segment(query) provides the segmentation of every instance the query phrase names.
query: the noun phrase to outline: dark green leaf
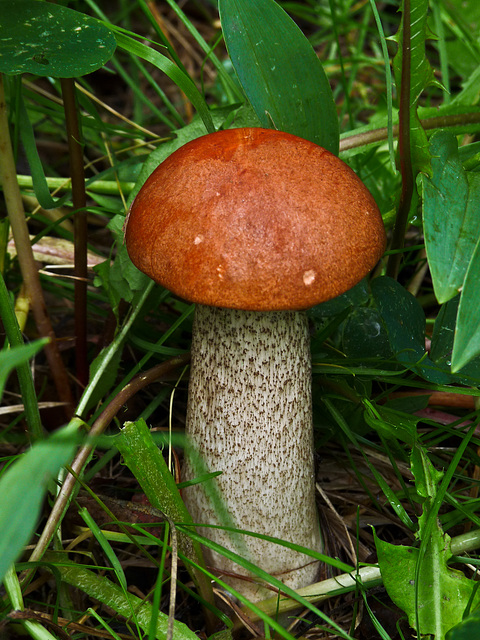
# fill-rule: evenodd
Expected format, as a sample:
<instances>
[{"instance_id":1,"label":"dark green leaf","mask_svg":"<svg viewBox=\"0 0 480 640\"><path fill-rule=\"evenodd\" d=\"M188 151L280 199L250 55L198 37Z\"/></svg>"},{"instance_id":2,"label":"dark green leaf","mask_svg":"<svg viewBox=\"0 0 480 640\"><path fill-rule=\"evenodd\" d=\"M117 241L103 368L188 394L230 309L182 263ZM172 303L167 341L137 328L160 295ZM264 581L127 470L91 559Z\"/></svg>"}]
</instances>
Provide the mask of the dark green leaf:
<instances>
[{"instance_id":1,"label":"dark green leaf","mask_svg":"<svg viewBox=\"0 0 480 640\"><path fill-rule=\"evenodd\" d=\"M425 345L425 328L426 324L425 315L418 301L401 285L393 279L386 277L380 277L372 280L371 285L372 294L386 329L392 350L401 364L410 368L430 382L441 384L447 384L458 380L450 373L448 365L444 363L437 364L428 356Z\"/></svg>"},{"instance_id":2,"label":"dark green leaf","mask_svg":"<svg viewBox=\"0 0 480 640\"><path fill-rule=\"evenodd\" d=\"M63 78L76 77L91 73L104 65L114 53L117 44L111 30L95 19L63 6L36 0L14 0L7 5L4 2L0 17L0 71L9 74L32 73L37 75Z\"/></svg>"},{"instance_id":3,"label":"dark green leaf","mask_svg":"<svg viewBox=\"0 0 480 640\"><path fill-rule=\"evenodd\" d=\"M478 204L480 200L480 174L464 171L459 155L457 139L447 131L440 131L433 135L430 143L432 174L431 178L424 176L423 181L424 198L423 211L426 249L436 297L441 304L457 295L462 288L468 266L480 233L480 217L478 213Z\"/></svg>"},{"instance_id":4,"label":"dark green leaf","mask_svg":"<svg viewBox=\"0 0 480 640\"><path fill-rule=\"evenodd\" d=\"M360 307L353 310L344 323L343 332L343 348L346 355L351 358L365 360L376 358L388 359L392 354L388 336L378 310L372 307Z\"/></svg>"},{"instance_id":5,"label":"dark green leaf","mask_svg":"<svg viewBox=\"0 0 480 640\"><path fill-rule=\"evenodd\" d=\"M479 241L471 259L466 275L458 312L457 323L452 358L452 370L457 371L463 367L473 359L480 354L480 280L479 276L480 270L480 241Z\"/></svg>"},{"instance_id":6,"label":"dark green leaf","mask_svg":"<svg viewBox=\"0 0 480 640\"><path fill-rule=\"evenodd\" d=\"M425 316L421 307L417 300L397 282L391 278L385 277L380 277L373 280L371 284L372 294L386 328L392 348L400 362L407 365L416 365L425 355Z\"/></svg>"},{"instance_id":7,"label":"dark green leaf","mask_svg":"<svg viewBox=\"0 0 480 640\"><path fill-rule=\"evenodd\" d=\"M338 119L329 83L319 59L305 36L291 19L274 0L219 0L219 9L224 36L228 51L243 88L263 127L275 128L307 139L338 155L339 141Z\"/></svg>"},{"instance_id":8,"label":"dark green leaf","mask_svg":"<svg viewBox=\"0 0 480 640\"><path fill-rule=\"evenodd\" d=\"M472 640L475 638L480 638L480 611L478 609L449 631L446 635L446 640Z\"/></svg>"},{"instance_id":9,"label":"dark green leaf","mask_svg":"<svg viewBox=\"0 0 480 640\"><path fill-rule=\"evenodd\" d=\"M437 367L446 371L450 371L456 326L457 315L460 298L459 295L442 305L435 321L431 342L430 357ZM479 386L480 382L480 357L477 356L468 362L459 372L455 374L455 379L458 383L470 386Z\"/></svg>"}]
</instances>

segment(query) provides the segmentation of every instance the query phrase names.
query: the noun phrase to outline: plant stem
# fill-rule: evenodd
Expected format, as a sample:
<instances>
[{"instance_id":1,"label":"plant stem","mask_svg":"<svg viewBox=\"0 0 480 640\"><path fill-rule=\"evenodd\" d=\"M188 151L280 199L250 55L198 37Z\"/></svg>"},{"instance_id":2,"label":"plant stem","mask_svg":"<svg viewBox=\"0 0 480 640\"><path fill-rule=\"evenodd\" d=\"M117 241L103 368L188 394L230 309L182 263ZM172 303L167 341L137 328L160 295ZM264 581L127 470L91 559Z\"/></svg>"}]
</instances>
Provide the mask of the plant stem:
<instances>
[{"instance_id":1,"label":"plant stem","mask_svg":"<svg viewBox=\"0 0 480 640\"><path fill-rule=\"evenodd\" d=\"M87 181L87 189L93 193L108 195L118 195L119 190L128 195L133 189L136 183L132 182L119 182L111 180L100 180L93 179L91 182ZM46 177L48 187L57 191L68 191L71 187L71 179L54 177ZM33 184L32 177L28 175L17 175L17 180L20 187L33 189Z\"/></svg>"},{"instance_id":2,"label":"plant stem","mask_svg":"<svg viewBox=\"0 0 480 640\"><path fill-rule=\"evenodd\" d=\"M65 414L68 420L73 412L73 399L68 380L68 375L58 349L53 329L48 315L38 272L33 255L19 187L16 178L16 171L10 138L3 82L3 77L0 73L0 181L3 186L4 195L10 223L17 250L17 255L22 275L30 301L38 332L40 337L49 338L50 342L45 347L45 352L59 399L64 405Z\"/></svg>"},{"instance_id":3,"label":"plant stem","mask_svg":"<svg viewBox=\"0 0 480 640\"><path fill-rule=\"evenodd\" d=\"M431 130L440 128L461 127L480 123L480 112L476 111L471 113L437 116L419 120L421 125L425 130ZM388 127L379 128L359 133L352 132L352 135L345 136L340 142L340 152L342 152L369 144L383 141L388 139ZM393 127L393 135L398 136L400 126L396 123Z\"/></svg>"},{"instance_id":4,"label":"plant stem","mask_svg":"<svg viewBox=\"0 0 480 640\"><path fill-rule=\"evenodd\" d=\"M89 373L87 355L87 222L85 181L85 175L83 159L83 146L78 117L78 107L76 98L74 80L70 78L61 79L61 84L66 124L72 186L72 200L75 211L74 216L74 269L75 283L74 287L75 329L76 377L82 388L86 388Z\"/></svg>"}]
</instances>

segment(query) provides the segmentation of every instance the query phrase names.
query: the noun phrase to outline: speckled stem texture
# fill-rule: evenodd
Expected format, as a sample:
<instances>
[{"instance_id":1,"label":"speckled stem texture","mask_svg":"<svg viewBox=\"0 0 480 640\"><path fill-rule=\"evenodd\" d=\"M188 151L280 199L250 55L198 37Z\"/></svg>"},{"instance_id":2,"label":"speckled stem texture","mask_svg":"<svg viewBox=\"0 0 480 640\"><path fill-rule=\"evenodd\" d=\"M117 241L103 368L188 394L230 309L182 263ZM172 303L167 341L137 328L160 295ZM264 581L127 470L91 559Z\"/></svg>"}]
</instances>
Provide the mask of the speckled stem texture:
<instances>
[{"instance_id":1,"label":"speckled stem texture","mask_svg":"<svg viewBox=\"0 0 480 640\"><path fill-rule=\"evenodd\" d=\"M184 471L185 481L201 476L206 472L222 471L222 476L184 489L185 502L195 522L231 526L275 537L320 551L321 541L315 504L311 394L311 369L310 346L306 315L301 312L254 312L215 308L198 305L195 313L187 420L187 434L190 441ZM315 581L319 566L311 558L282 546L249 536L234 536L226 531L203 528L203 535L238 553L293 588L305 586ZM224 580L254 601L272 593L254 583L226 576ZM242 568L216 553L206 550L206 561L221 572L246 574Z\"/></svg>"}]
</instances>

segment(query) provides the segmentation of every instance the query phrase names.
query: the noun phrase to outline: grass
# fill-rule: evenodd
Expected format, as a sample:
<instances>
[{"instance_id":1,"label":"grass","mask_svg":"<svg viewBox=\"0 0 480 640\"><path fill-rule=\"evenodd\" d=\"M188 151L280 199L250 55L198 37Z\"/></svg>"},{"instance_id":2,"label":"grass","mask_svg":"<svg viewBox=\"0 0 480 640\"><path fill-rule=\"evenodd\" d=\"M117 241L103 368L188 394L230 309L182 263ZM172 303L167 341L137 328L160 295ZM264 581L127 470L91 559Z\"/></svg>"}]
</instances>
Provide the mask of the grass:
<instances>
[{"instance_id":1,"label":"grass","mask_svg":"<svg viewBox=\"0 0 480 640\"><path fill-rule=\"evenodd\" d=\"M1 140L4 202L0 222L0 313L6 338L0 355L1 443L0 549L4 591L1 597L2 624L7 633L25 633L35 638L90 637L206 638L222 628L225 637L382 638L459 638L478 635L477 607L479 438L477 433L480 368L478 301L478 93L480 17L475 2L437 3L430 14L426 0L404 0L402 13L392 4L309 0L279 3L300 27L290 38L290 21L278 17L277 33L285 34L279 60L283 82L268 71L272 46L260 50L236 39L233 27L222 33L215 2L109 3L88 1L71 7L102 22L100 36L117 42L116 54L101 60L95 47L86 47L85 59L97 70L68 83L41 71L49 62L47 47L33 61L37 67L24 75L10 75L13 56L0 57L5 92L10 138ZM321 581L296 593L282 586L240 557L238 561L271 584L272 598L248 609L221 592L222 583L203 563L199 536L192 528L177 489L187 391L192 305L170 295L133 268L122 243L124 213L148 173L178 146L217 127L261 123L266 111L278 127L334 146L370 188L382 212L389 239L388 251L372 277L346 294L309 311L312 340L318 502L325 543ZM270 2L255 20L241 0L221 0L223 25L238 14L255 33L268 34ZM324 69L306 52L297 87L287 86L289 61L310 41ZM100 265L87 267L87 283L79 270L79 228ZM68 146L67 120L77 114L83 146ZM258 63L259 76L241 68L244 59ZM140 445L145 453L138 468L134 454ZM16 252L8 244L10 227L15 232ZM426 18L438 39L427 38ZM65 107L71 94L79 107ZM77 198L80 184L88 207ZM29 248L41 239L44 248Z\"/></svg>"}]
</instances>

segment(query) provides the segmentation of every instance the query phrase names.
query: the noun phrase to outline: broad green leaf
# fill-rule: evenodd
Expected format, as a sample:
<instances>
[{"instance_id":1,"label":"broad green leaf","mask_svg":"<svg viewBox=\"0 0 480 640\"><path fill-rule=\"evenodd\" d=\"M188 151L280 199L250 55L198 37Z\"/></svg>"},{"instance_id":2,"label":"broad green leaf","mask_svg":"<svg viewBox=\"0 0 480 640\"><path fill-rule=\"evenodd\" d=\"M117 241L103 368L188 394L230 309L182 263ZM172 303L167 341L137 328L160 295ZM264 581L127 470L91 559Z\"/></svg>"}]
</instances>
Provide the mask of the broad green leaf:
<instances>
[{"instance_id":1,"label":"broad green leaf","mask_svg":"<svg viewBox=\"0 0 480 640\"><path fill-rule=\"evenodd\" d=\"M443 303L456 296L463 286L465 275L480 233L480 217L478 210L478 204L480 200L480 174L464 170L459 155L456 137L445 131L440 131L433 135L430 143L432 174L431 178L423 176L423 214L426 250L436 296L439 302Z\"/></svg>"},{"instance_id":2,"label":"broad green leaf","mask_svg":"<svg viewBox=\"0 0 480 640\"><path fill-rule=\"evenodd\" d=\"M151 604L147 601L127 592L104 576L98 575L92 571L68 560L62 553L48 553L45 557L46 561L54 565L56 570L65 582L79 589L92 598L109 607L122 616L135 622L148 634L150 629L150 622L154 614ZM178 640L198 640L197 635L184 624L178 621L173 621L173 639ZM165 613L155 611L157 621L154 637L160 640L166 640L169 618Z\"/></svg>"},{"instance_id":3,"label":"broad green leaf","mask_svg":"<svg viewBox=\"0 0 480 640\"><path fill-rule=\"evenodd\" d=\"M321 63L309 42L294 22L274 0L219 0L220 17L227 49L242 86L263 127L285 131L307 139L338 155L339 141L338 119L331 89Z\"/></svg>"},{"instance_id":4,"label":"broad green leaf","mask_svg":"<svg viewBox=\"0 0 480 640\"><path fill-rule=\"evenodd\" d=\"M452 556L450 537L442 531L437 515L446 488L474 431L474 426L457 451L446 474L436 471L423 448L415 444L411 458L411 468L415 477L417 492L423 499L423 512L419 518L417 536L421 543L420 548L394 545L380 541L375 535L375 541L380 569L385 587L393 602L407 614L410 624L418 633L419 638L431 634L438 640L444 640L446 632L461 621L467 606L476 607L480 602L480 594L477 590L475 581L468 578L461 572L450 568L447 563Z\"/></svg>"},{"instance_id":5,"label":"broad green leaf","mask_svg":"<svg viewBox=\"0 0 480 640\"><path fill-rule=\"evenodd\" d=\"M110 29L95 19L63 6L36 0L14 0L9 3L4 3L0 16L0 71L9 74L32 73L37 75L63 78L76 77L91 73L100 68L108 61L115 51L116 41Z\"/></svg>"},{"instance_id":6,"label":"broad green leaf","mask_svg":"<svg viewBox=\"0 0 480 640\"><path fill-rule=\"evenodd\" d=\"M435 639L442 640L447 632L462 620L463 613L475 586L475 582L467 578L462 572L449 568L447 563L452 555L450 549L450 539L437 525L427 546L426 553L420 568L418 586L415 581L416 572L420 549L399 545L394 545L381 541L375 536L375 542L382 579L388 594L394 603L407 614L411 626L416 629L418 616L419 634L434 634ZM480 594L476 594L474 601L474 607L480 603ZM418 594L418 606L416 606L416 589Z\"/></svg>"},{"instance_id":7,"label":"broad green leaf","mask_svg":"<svg viewBox=\"0 0 480 640\"><path fill-rule=\"evenodd\" d=\"M39 442L4 471L0 479L0 582L9 567L18 557L34 532L48 485L62 467L71 461L78 441L77 424L72 423L48 438Z\"/></svg>"},{"instance_id":8,"label":"broad green leaf","mask_svg":"<svg viewBox=\"0 0 480 640\"><path fill-rule=\"evenodd\" d=\"M455 336L452 357L452 370L457 371L463 367L473 359L480 354L480 276L480 242L479 240L472 257L466 275L458 311L456 331Z\"/></svg>"},{"instance_id":9,"label":"broad green leaf","mask_svg":"<svg viewBox=\"0 0 480 640\"><path fill-rule=\"evenodd\" d=\"M446 634L446 640L472 640L476 638L480 638L480 611L478 609L453 628Z\"/></svg>"}]
</instances>

